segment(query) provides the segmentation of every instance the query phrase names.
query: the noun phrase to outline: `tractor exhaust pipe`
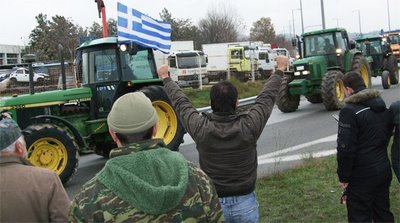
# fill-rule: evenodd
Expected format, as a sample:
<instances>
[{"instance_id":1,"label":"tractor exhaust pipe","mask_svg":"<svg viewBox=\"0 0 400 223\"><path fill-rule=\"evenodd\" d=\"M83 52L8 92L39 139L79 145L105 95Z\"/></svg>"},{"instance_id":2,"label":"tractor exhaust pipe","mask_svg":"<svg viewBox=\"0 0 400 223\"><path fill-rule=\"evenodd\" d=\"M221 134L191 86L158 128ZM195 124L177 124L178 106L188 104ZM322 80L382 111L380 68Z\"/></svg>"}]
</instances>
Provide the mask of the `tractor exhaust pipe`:
<instances>
[{"instance_id":1,"label":"tractor exhaust pipe","mask_svg":"<svg viewBox=\"0 0 400 223\"><path fill-rule=\"evenodd\" d=\"M23 56L23 60L28 63L29 73L29 88L30 94L34 94L34 83L33 76L34 78L32 63L36 61L36 55L34 54L27 54Z\"/></svg>"}]
</instances>

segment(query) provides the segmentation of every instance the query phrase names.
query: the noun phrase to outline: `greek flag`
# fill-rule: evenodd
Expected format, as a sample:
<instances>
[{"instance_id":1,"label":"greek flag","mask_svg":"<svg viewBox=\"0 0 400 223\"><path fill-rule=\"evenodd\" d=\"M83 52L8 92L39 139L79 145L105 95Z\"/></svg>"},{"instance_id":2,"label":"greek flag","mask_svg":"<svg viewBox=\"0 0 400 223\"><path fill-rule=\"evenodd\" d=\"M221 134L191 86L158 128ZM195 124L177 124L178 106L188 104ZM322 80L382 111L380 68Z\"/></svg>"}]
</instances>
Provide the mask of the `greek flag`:
<instances>
[{"instance_id":1,"label":"greek flag","mask_svg":"<svg viewBox=\"0 0 400 223\"><path fill-rule=\"evenodd\" d=\"M171 45L171 26L169 23L158 21L132 8L130 8L123 4L117 2L118 17L117 21L118 33L118 41L121 42L132 41L144 46L159 50L165 53L169 53Z\"/></svg>"}]
</instances>

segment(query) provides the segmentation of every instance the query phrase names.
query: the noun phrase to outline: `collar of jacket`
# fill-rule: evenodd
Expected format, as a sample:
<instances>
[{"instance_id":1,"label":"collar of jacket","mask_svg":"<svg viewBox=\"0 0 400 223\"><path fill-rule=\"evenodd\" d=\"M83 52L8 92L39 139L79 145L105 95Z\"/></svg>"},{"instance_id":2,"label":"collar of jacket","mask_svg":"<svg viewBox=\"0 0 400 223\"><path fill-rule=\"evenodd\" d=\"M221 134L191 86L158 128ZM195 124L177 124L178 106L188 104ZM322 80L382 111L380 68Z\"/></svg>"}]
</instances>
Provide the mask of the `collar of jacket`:
<instances>
[{"instance_id":1,"label":"collar of jacket","mask_svg":"<svg viewBox=\"0 0 400 223\"><path fill-rule=\"evenodd\" d=\"M133 207L146 213L156 215L165 213L177 206L185 194L189 179L189 173L188 164L183 155L178 152L173 152L166 148L160 147L158 143L149 143L143 142L138 144L142 148L138 150L128 147L137 147L136 143L124 148L131 152L126 155L121 155L108 160L104 167L96 176L97 180L112 192L111 196L116 196L128 203ZM147 144L152 148L145 148Z\"/></svg>"},{"instance_id":2,"label":"collar of jacket","mask_svg":"<svg viewBox=\"0 0 400 223\"><path fill-rule=\"evenodd\" d=\"M223 122L228 122L238 118L240 114L239 113L235 111L236 112L220 112L210 113L206 115L209 117L210 121L211 120Z\"/></svg>"},{"instance_id":3,"label":"collar of jacket","mask_svg":"<svg viewBox=\"0 0 400 223\"><path fill-rule=\"evenodd\" d=\"M12 156L0 156L0 165L2 165L13 164L13 163L31 166L33 165L26 159L21 157L10 155Z\"/></svg>"},{"instance_id":4,"label":"collar of jacket","mask_svg":"<svg viewBox=\"0 0 400 223\"><path fill-rule=\"evenodd\" d=\"M120 148L115 148L110 151L110 158L111 158L141 151L146 150L158 148L162 147L166 147L164 143L161 139L148 139L150 140L146 140L139 142L130 144Z\"/></svg>"},{"instance_id":5,"label":"collar of jacket","mask_svg":"<svg viewBox=\"0 0 400 223\"><path fill-rule=\"evenodd\" d=\"M345 100L346 103L358 103L362 102L375 98L379 97L380 95L379 91L372 89L365 89L363 90L362 90L353 94L347 98Z\"/></svg>"}]
</instances>

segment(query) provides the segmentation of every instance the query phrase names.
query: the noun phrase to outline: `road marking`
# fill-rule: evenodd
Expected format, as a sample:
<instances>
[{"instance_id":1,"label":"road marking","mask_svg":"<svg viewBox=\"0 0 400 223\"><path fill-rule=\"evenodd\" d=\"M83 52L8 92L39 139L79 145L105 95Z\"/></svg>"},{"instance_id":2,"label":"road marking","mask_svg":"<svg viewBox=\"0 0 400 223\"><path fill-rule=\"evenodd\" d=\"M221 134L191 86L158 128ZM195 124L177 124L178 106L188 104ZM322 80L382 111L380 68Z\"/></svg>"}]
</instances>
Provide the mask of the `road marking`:
<instances>
[{"instance_id":1,"label":"road marking","mask_svg":"<svg viewBox=\"0 0 400 223\"><path fill-rule=\"evenodd\" d=\"M316 145L321 143L332 142L336 140L337 138L337 134L336 134L329 136L319 139L298 145L273 152L258 156L258 163L260 164L273 163L280 161L290 161L302 159L309 157L320 157L335 154L332 152L337 150L336 149L332 150L308 153L306 151L305 153L286 156L281 156L281 155L308 147Z\"/></svg>"}]
</instances>

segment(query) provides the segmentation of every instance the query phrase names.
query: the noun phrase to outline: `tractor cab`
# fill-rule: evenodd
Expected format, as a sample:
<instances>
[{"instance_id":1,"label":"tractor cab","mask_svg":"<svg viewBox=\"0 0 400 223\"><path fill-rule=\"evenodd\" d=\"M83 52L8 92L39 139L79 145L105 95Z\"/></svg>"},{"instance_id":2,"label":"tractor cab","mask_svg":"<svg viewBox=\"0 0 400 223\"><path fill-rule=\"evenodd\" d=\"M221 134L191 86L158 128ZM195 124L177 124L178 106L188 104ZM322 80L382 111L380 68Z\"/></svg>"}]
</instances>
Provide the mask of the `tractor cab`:
<instances>
[{"instance_id":1,"label":"tractor cab","mask_svg":"<svg viewBox=\"0 0 400 223\"><path fill-rule=\"evenodd\" d=\"M113 38L108 38L111 44L103 44L100 46L93 42L80 47L82 57L81 58L82 85L90 87L93 93L93 97L96 102L93 106L91 117L93 119L105 118L111 109L113 102L122 95L130 91L134 91L138 88L133 87L135 84L149 81L153 82L158 79L154 62L152 49L141 47L135 44L125 44L117 45ZM91 45L89 48L87 45Z\"/></svg>"}]
</instances>

